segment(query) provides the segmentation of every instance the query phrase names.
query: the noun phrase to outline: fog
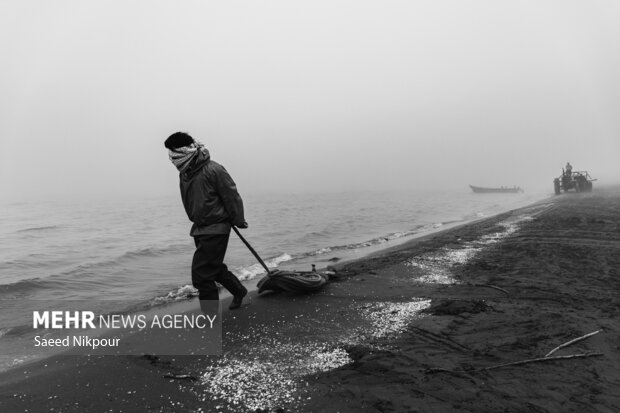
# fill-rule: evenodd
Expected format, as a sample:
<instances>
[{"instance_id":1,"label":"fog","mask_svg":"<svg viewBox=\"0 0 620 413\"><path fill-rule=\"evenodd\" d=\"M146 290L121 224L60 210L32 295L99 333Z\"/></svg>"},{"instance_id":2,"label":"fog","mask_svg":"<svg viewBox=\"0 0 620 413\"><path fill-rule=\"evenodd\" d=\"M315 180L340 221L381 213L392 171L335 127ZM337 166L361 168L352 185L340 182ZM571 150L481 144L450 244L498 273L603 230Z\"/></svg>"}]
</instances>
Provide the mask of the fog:
<instances>
[{"instance_id":1,"label":"fog","mask_svg":"<svg viewBox=\"0 0 620 413\"><path fill-rule=\"evenodd\" d=\"M162 143L173 131L185 131L204 142L215 160L227 167L242 193L267 193L376 190L467 190L467 184L484 186L519 185L528 190L548 189L568 160L576 170L586 169L603 184L620 181L620 3L608 1L366 1L362 0L264 1L100 1L96 2L7 0L0 3L0 91L0 184L2 201L38 200L53 197L145 197L178 194L178 176Z\"/></svg>"}]
</instances>

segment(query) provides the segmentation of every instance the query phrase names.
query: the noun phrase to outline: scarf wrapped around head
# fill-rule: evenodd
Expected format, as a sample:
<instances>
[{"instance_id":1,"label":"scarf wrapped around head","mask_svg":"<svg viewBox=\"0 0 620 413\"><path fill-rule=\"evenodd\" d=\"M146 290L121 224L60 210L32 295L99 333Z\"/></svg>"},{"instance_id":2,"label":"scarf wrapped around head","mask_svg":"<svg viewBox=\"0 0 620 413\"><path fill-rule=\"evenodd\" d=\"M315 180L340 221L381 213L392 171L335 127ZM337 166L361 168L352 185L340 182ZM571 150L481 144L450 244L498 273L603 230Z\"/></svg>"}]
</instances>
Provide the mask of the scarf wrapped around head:
<instances>
[{"instance_id":1,"label":"scarf wrapped around head","mask_svg":"<svg viewBox=\"0 0 620 413\"><path fill-rule=\"evenodd\" d=\"M202 143L195 139L194 138L194 142L190 145L174 149L169 149L169 159L179 171L182 174L190 165L192 160L197 156L199 152L208 153L207 149L206 149Z\"/></svg>"}]
</instances>

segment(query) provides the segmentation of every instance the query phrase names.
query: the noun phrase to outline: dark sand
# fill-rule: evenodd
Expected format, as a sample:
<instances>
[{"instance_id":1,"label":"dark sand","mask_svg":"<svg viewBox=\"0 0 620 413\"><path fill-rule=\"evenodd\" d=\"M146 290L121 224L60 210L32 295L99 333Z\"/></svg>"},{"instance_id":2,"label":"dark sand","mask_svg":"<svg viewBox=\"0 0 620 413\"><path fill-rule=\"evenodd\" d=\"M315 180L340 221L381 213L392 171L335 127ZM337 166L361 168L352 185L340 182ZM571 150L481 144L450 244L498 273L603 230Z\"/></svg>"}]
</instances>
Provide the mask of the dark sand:
<instances>
[{"instance_id":1,"label":"dark sand","mask_svg":"<svg viewBox=\"0 0 620 413\"><path fill-rule=\"evenodd\" d=\"M620 190L598 190L591 194L565 194L549 201L422 238L355 262L337 266L338 277L319 293L303 296L276 294L258 297L253 293L241 310L224 313L224 356L96 357L57 356L0 374L0 412L57 411L69 412L98 411L230 411L385 412L620 412ZM482 368L542 357L559 345L599 329L599 333L557 351L553 356L585 354L589 357L542 361L487 370ZM168 374L190 375L185 379L164 378Z\"/></svg>"}]
</instances>

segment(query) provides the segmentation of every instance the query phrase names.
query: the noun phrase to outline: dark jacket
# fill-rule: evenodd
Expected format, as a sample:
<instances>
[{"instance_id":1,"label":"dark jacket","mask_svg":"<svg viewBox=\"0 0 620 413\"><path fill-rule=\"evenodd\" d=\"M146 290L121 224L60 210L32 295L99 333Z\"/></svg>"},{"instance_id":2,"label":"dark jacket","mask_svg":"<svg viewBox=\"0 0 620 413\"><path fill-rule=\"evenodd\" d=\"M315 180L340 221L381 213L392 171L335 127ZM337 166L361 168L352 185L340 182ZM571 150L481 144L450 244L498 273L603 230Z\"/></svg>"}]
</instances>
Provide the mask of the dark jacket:
<instances>
[{"instance_id":1,"label":"dark jacket","mask_svg":"<svg viewBox=\"0 0 620 413\"><path fill-rule=\"evenodd\" d=\"M183 204L188 217L194 224L189 235L221 233L229 233L231 224L238 226L245 222L242 198L237 191L235 183L223 166L211 160L208 151L204 150L196 156L186 171L180 174L180 188Z\"/></svg>"}]
</instances>

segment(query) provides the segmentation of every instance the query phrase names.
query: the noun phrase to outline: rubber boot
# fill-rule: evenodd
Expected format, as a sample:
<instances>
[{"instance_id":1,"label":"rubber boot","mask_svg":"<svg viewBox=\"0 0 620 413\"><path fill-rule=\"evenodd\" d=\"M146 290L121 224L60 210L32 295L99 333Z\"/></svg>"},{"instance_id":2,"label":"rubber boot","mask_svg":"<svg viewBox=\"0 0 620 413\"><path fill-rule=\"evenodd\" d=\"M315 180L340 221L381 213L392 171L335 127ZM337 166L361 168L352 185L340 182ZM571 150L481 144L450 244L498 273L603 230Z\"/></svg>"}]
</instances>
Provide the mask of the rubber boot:
<instances>
[{"instance_id":1,"label":"rubber boot","mask_svg":"<svg viewBox=\"0 0 620 413\"><path fill-rule=\"evenodd\" d=\"M233 299L229 307L231 310L240 308L243 299L247 294L247 290L235 275L228 271L224 274L218 282L223 286L233 295Z\"/></svg>"}]
</instances>

